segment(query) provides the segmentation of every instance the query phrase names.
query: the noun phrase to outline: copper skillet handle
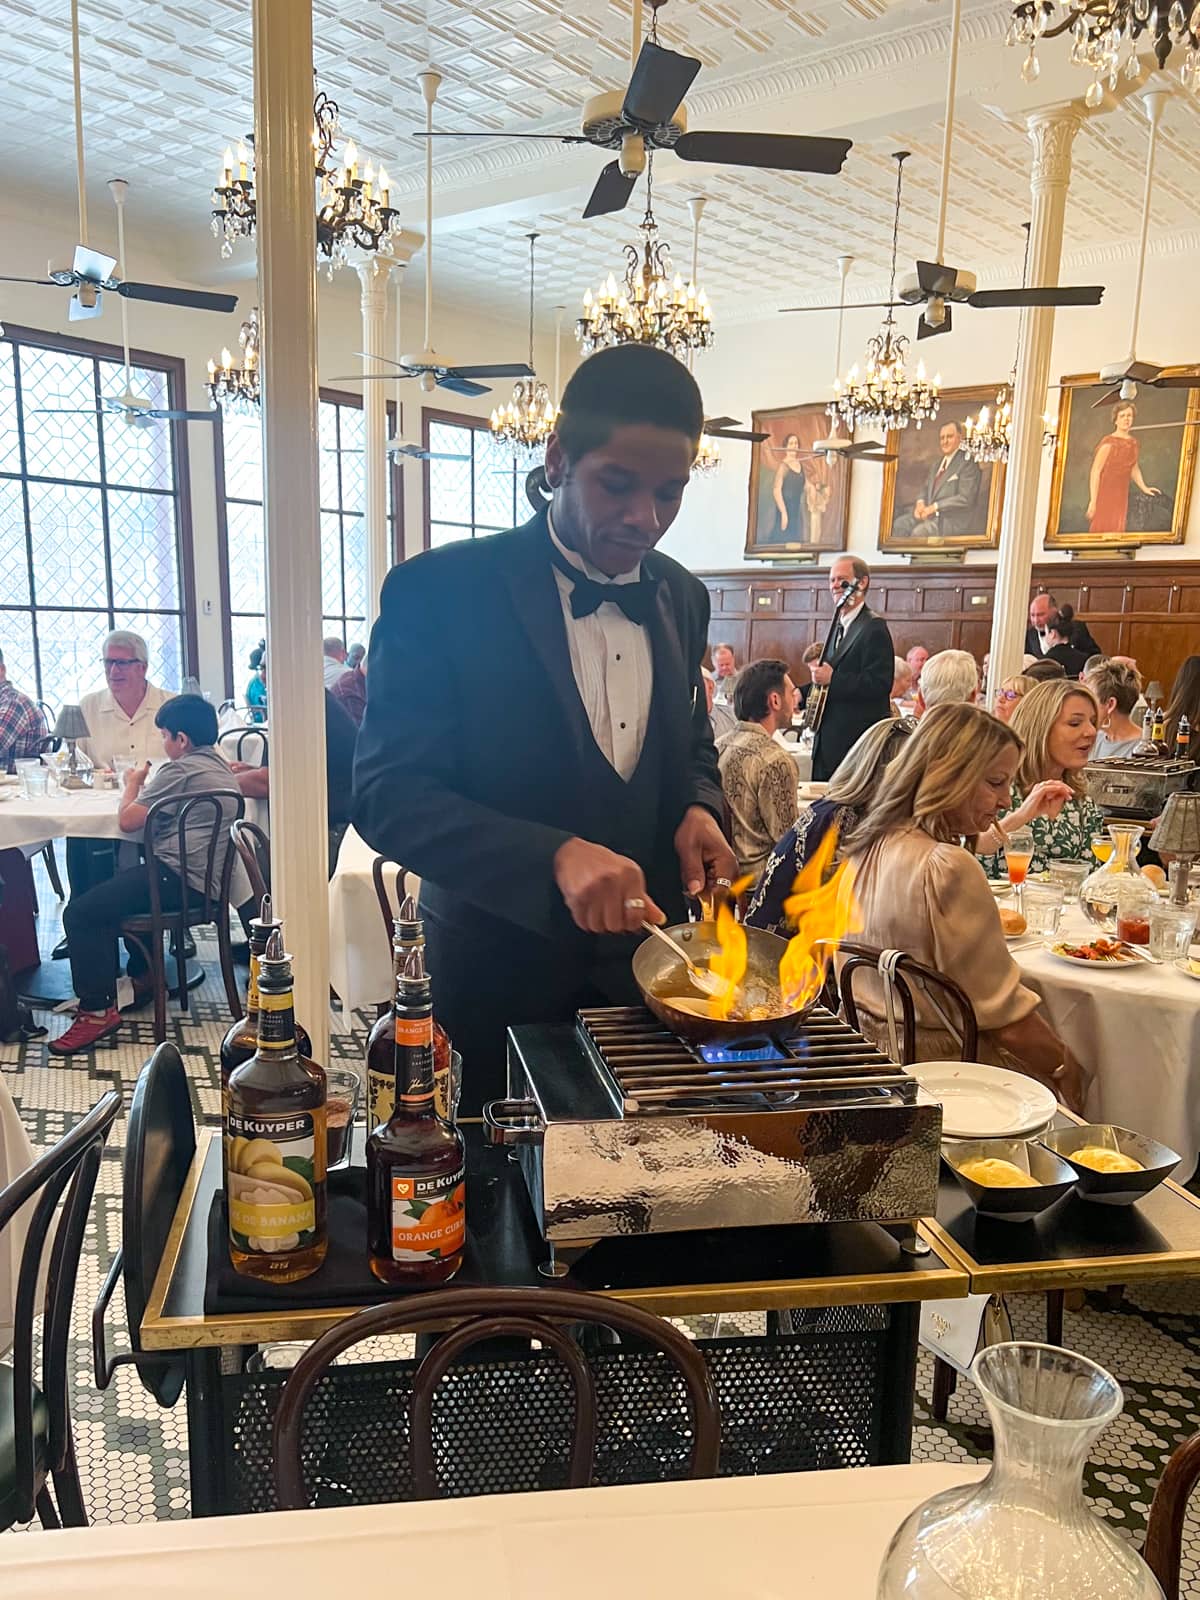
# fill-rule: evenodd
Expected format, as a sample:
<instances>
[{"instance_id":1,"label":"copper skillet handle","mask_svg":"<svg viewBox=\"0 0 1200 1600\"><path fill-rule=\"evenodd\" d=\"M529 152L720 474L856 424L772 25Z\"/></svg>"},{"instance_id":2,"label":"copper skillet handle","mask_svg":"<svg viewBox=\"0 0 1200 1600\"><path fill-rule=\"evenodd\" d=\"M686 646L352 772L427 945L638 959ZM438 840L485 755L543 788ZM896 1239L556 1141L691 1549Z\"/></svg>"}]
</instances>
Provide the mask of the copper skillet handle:
<instances>
[{"instance_id":1,"label":"copper skillet handle","mask_svg":"<svg viewBox=\"0 0 1200 1600\"><path fill-rule=\"evenodd\" d=\"M535 1100L495 1100L485 1104L482 1112L486 1138L490 1144L509 1146L525 1144L541 1144L545 1130L541 1121Z\"/></svg>"}]
</instances>

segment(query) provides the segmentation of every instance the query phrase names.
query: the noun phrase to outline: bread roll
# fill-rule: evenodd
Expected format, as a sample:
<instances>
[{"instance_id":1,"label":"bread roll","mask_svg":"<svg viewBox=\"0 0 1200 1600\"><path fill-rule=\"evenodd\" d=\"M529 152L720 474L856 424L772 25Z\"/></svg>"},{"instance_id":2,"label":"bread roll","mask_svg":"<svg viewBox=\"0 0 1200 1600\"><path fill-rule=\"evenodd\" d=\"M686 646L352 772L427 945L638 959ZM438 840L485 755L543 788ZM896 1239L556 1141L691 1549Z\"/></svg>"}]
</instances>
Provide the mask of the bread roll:
<instances>
[{"instance_id":1,"label":"bread roll","mask_svg":"<svg viewBox=\"0 0 1200 1600\"><path fill-rule=\"evenodd\" d=\"M1003 930L1006 936L1011 937L1023 934L1027 927L1026 921L1020 913L1014 909L999 907L999 914Z\"/></svg>"},{"instance_id":2,"label":"bread roll","mask_svg":"<svg viewBox=\"0 0 1200 1600\"><path fill-rule=\"evenodd\" d=\"M1167 875L1162 867L1155 865L1145 865L1140 870L1142 875L1150 881L1156 888L1161 889L1167 887Z\"/></svg>"},{"instance_id":3,"label":"bread roll","mask_svg":"<svg viewBox=\"0 0 1200 1600\"><path fill-rule=\"evenodd\" d=\"M1071 1153L1071 1159L1079 1164L1102 1173L1113 1173L1145 1171L1143 1164L1132 1157L1108 1147L1094 1146L1085 1146Z\"/></svg>"},{"instance_id":4,"label":"bread roll","mask_svg":"<svg viewBox=\"0 0 1200 1600\"><path fill-rule=\"evenodd\" d=\"M1013 1163L1000 1158L975 1158L962 1163L958 1170L970 1180L983 1186L1008 1187L1036 1186L1036 1180Z\"/></svg>"}]
</instances>

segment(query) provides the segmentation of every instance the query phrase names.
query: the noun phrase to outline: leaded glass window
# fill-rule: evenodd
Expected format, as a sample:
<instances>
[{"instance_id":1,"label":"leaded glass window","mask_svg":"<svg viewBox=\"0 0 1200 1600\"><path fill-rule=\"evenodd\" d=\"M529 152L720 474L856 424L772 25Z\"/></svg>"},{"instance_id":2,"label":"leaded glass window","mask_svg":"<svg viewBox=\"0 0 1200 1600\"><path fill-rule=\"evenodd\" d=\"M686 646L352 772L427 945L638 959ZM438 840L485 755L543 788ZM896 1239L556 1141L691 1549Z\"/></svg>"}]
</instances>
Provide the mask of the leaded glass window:
<instances>
[{"instance_id":1,"label":"leaded glass window","mask_svg":"<svg viewBox=\"0 0 1200 1600\"><path fill-rule=\"evenodd\" d=\"M486 421L450 413L425 412L426 448L438 455L465 459L432 459L427 462L425 506L426 546L432 548L509 529L528 519L528 510L523 486L528 467L515 462L512 448L496 439Z\"/></svg>"}]
</instances>

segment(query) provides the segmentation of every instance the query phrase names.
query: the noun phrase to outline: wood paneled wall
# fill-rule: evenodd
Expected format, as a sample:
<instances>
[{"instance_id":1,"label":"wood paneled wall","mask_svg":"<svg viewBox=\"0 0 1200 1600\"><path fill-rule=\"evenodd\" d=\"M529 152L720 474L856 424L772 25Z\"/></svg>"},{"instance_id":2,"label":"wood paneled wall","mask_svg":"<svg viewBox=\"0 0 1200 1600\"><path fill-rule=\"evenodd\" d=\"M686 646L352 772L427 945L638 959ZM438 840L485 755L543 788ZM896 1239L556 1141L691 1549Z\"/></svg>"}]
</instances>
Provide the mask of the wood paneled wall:
<instances>
[{"instance_id":1,"label":"wood paneled wall","mask_svg":"<svg viewBox=\"0 0 1200 1600\"><path fill-rule=\"evenodd\" d=\"M1045 564L1034 567L1031 595L1044 586L1063 604L1070 602L1103 649L1135 658L1145 681L1157 678L1167 691L1183 658L1200 652L1200 562L1096 563L1083 565ZM740 663L763 656L787 659L798 682L809 681L799 659L807 644L825 639L833 612L826 569L806 568L699 573L711 594L710 643L730 642ZM887 619L898 656L920 643L932 653L951 647L969 650L980 662L989 647L995 578L994 570L980 567L908 568L888 566L873 571L867 603Z\"/></svg>"}]
</instances>

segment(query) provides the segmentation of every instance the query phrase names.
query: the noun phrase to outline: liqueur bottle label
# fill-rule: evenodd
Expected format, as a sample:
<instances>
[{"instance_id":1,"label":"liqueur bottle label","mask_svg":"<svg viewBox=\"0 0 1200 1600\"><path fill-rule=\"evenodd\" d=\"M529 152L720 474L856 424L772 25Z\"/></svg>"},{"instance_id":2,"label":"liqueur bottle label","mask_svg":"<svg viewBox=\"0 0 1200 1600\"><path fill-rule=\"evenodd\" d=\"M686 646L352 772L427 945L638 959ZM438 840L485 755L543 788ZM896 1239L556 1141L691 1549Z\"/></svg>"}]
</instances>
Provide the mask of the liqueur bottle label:
<instances>
[{"instance_id":1,"label":"liqueur bottle label","mask_svg":"<svg viewBox=\"0 0 1200 1600\"><path fill-rule=\"evenodd\" d=\"M392 1257L398 1263L415 1264L439 1260L462 1251L465 1240L465 1172L461 1165L457 1171L433 1176L406 1174L395 1169L391 1171Z\"/></svg>"},{"instance_id":2,"label":"liqueur bottle label","mask_svg":"<svg viewBox=\"0 0 1200 1600\"><path fill-rule=\"evenodd\" d=\"M324 1182L326 1145L325 1108L283 1115L250 1116L231 1109L227 1118L226 1151L230 1240L243 1251L268 1253L297 1250L312 1244L317 1234L314 1186Z\"/></svg>"}]
</instances>

